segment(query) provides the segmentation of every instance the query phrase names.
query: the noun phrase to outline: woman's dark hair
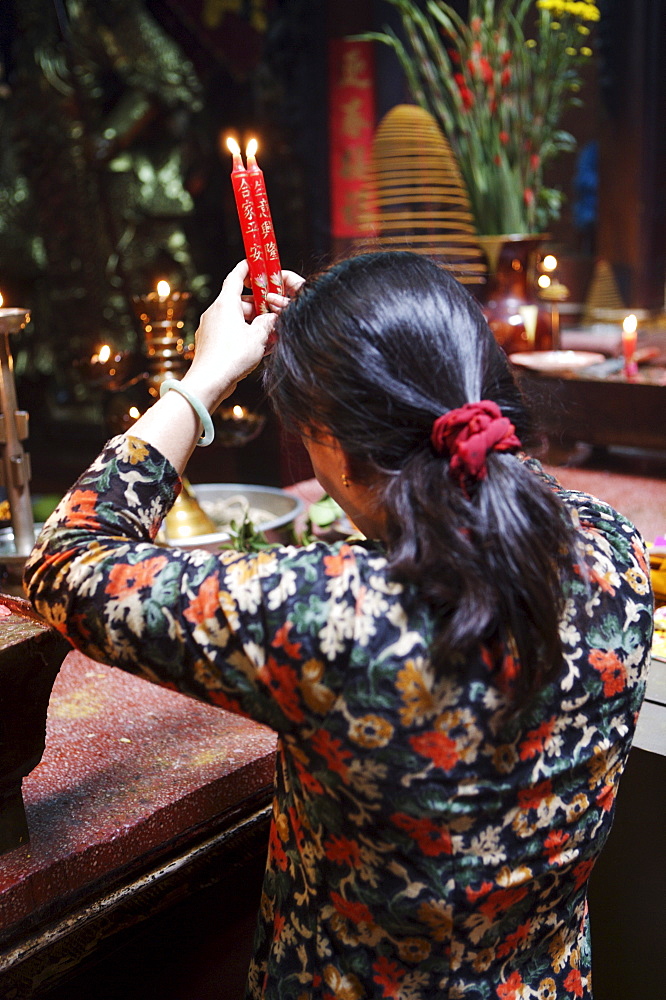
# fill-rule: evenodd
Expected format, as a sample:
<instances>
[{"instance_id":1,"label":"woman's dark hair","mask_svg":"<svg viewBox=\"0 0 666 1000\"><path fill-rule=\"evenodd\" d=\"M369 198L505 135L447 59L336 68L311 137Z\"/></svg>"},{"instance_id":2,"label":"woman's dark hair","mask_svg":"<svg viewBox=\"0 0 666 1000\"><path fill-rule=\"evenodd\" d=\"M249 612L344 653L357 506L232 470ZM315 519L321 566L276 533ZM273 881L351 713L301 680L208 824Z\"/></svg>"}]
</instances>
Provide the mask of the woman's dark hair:
<instances>
[{"instance_id":1,"label":"woman's dark hair","mask_svg":"<svg viewBox=\"0 0 666 1000\"><path fill-rule=\"evenodd\" d=\"M277 342L266 369L265 384L277 412L288 427L306 433L316 429L330 431L348 455L355 475L375 484L377 500L387 515L389 565L394 578L412 583L434 611L437 625L430 653L435 665L444 670L482 642L491 647L498 640L513 653L520 667L513 686L516 704L522 703L561 666L558 620L562 609L561 570L573 562L574 532L559 499L514 454L489 452L486 477L465 492L449 472L448 455L437 455L429 439L435 418L470 401L494 400L522 438L527 431L527 416L506 357L492 335L475 300L448 272L429 259L406 251L362 254L337 264L306 285L277 321Z\"/></svg>"}]
</instances>

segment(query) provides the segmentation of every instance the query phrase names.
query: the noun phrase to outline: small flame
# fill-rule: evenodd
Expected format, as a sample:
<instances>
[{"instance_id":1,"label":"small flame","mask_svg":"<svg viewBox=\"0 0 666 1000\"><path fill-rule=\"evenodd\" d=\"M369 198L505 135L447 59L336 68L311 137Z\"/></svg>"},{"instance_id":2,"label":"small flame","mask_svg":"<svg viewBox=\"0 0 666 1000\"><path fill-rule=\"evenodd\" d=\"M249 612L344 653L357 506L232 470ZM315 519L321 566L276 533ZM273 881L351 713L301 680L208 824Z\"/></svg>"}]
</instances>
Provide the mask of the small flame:
<instances>
[{"instance_id":1,"label":"small flame","mask_svg":"<svg viewBox=\"0 0 666 1000\"><path fill-rule=\"evenodd\" d=\"M1 293L0 294L0 307L2 307L4 303L4 299Z\"/></svg>"},{"instance_id":2,"label":"small flame","mask_svg":"<svg viewBox=\"0 0 666 1000\"><path fill-rule=\"evenodd\" d=\"M538 277L538 286L541 288L548 288L551 284L551 279L549 275L543 274Z\"/></svg>"},{"instance_id":3,"label":"small flame","mask_svg":"<svg viewBox=\"0 0 666 1000\"><path fill-rule=\"evenodd\" d=\"M244 411L242 406L237 404L233 406L232 411L235 418L241 419L244 415Z\"/></svg>"},{"instance_id":4,"label":"small flame","mask_svg":"<svg viewBox=\"0 0 666 1000\"><path fill-rule=\"evenodd\" d=\"M170 284L165 280L160 280L157 284L156 289L160 300L164 300L168 298L171 292Z\"/></svg>"},{"instance_id":5,"label":"small flame","mask_svg":"<svg viewBox=\"0 0 666 1000\"><path fill-rule=\"evenodd\" d=\"M544 257L542 262L542 266L545 271L554 271L557 267L558 263L557 259L554 255L550 254Z\"/></svg>"},{"instance_id":6,"label":"small flame","mask_svg":"<svg viewBox=\"0 0 666 1000\"><path fill-rule=\"evenodd\" d=\"M632 334L636 332L638 323L637 318L634 314L629 314L623 322L623 329L624 333L628 334Z\"/></svg>"},{"instance_id":7,"label":"small flame","mask_svg":"<svg viewBox=\"0 0 666 1000\"><path fill-rule=\"evenodd\" d=\"M135 420L140 417L140 413L139 409L135 406L131 406L128 412L128 415L131 419Z\"/></svg>"},{"instance_id":8,"label":"small flame","mask_svg":"<svg viewBox=\"0 0 666 1000\"><path fill-rule=\"evenodd\" d=\"M249 157L253 157L256 155L258 148L258 143L255 137L248 141L246 148L246 155Z\"/></svg>"},{"instance_id":9,"label":"small flame","mask_svg":"<svg viewBox=\"0 0 666 1000\"><path fill-rule=\"evenodd\" d=\"M240 155L241 151L240 147L237 141L232 137L228 137L226 141L227 147L233 155Z\"/></svg>"},{"instance_id":10,"label":"small flame","mask_svg":"<svg viewBox=\"0 0 666 1000\"><path fill-rule=\"evenodd\" d=\"M98 355L98 359L99 363L103 364L107 362L111 355L111 348L107 343L100 348Z\"/></svg>"}]
</instances>

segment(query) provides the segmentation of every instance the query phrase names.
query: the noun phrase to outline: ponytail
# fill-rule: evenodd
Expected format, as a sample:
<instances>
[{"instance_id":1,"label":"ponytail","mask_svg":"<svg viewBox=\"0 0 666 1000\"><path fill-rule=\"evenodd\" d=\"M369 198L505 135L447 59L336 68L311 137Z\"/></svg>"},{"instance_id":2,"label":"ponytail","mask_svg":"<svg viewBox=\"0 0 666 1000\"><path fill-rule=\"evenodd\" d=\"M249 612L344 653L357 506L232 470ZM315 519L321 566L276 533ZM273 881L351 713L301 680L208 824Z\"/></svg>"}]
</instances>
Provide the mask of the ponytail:
<instances>
[{"instance_id":1,"label":"ponytail","mask_svg":"<svg viewBox=\"0 0 666 1000\"><path fill-rule=\"evenodd\" d=\"M557 495L524 464L517 452L528 428L525 410L505 354L495 341L474 299L448 272L420 255L401 252L365 254L339 263L310 283L281 315L276 328L277 341L266 368L265 385L282 420L296 430L325 429L337 439L360 476L371 484L387 522L387 557L393 578L412 585L432 609L436 627L430 654L437 669L448 670L482 644L489 649L511 650L517 667L511 690L518 705L542 686L561 664L559 620L562 609L561 573L573 560L575 534Z\"/></svg>"}]
</instances>

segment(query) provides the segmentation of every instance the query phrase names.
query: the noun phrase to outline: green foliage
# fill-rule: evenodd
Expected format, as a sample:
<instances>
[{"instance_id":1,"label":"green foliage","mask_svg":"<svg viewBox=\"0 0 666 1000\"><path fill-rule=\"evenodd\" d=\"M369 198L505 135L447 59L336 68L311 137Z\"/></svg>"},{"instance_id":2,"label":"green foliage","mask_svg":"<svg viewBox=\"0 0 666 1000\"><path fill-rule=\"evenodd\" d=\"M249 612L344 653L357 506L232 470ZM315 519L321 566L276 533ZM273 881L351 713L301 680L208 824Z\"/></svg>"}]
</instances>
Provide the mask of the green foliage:
<instances>
[{"instance_id":1,"label":"green foliage","mask_svg":"<svg viewBox=\"0 0 666 1000\"><path fill-rule=\"evenodd\" d=\"M564 111L570 105L580 105L580 67L591 55L588 24L600 19L596 3L544 0L470 0L467 22L445 0L427 0L424 7L414 0L384 0L398 10L402 21L404 41L390 28L358 36L390 46L398 58L414 100L436 117L456 155L468 192L479 235L540 232L559 215L563 194L543 186L543 167L559 153L575 149L574 137L558 128Z\"/></svg>"}]
</instances>

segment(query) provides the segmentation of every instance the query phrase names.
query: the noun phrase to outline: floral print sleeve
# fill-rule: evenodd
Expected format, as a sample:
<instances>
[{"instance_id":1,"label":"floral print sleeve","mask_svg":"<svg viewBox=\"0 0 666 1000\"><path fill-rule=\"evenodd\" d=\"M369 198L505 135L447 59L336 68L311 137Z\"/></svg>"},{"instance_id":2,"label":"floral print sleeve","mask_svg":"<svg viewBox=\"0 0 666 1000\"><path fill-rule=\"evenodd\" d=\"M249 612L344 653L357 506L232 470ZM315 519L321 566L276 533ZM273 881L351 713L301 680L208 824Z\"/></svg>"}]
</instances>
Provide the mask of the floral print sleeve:
<instances>
[{"instance_id":1,"label":"floral print sleeve","mask_svg":"<svg viewBox=\"0 0 666 1000\"><path fill-rule=\"evenodd\" d=\"M509 652L480 646L477 654L437 675L427 658L432 624L414 592L391 579L380 547L343 544L274 549L258 554L186 552L160 547L151 541L178 488L177 475L161 456L138 439L117 438L81 479L49 520L26 568L26 583L35 606L90 656L133 670L141 669L178 688L271 725L279 733L275 797L267 866L247 997L277 1000L359 1000L363 998L494 1000L554 1000L592 997L586 882L610 829L617 786L628 754L644 690L651 637L652 601L644 545L632 525L605 504L586 495L566 492L531 459L526 466L559 494L580 535L581 563L563 583L566 601L561 624L563 668L518 717L507 714L507 683L516 667Z\"/></svg>"},{"instance_id":2,"label":"floral print sleeve","mask_svg":"<svg viewBox=\"0 0 666 1000\"><path fill-rule=\"evenodd\" d=\"M35 607L75 644L93 658L169 683L190 694L253 717L281 731L303 723L332 697L318 684L320 669L313 650L341 655L353 639L346 629L355 598L349 575L353 562L342 550L337 553L322 545L245 554L230 550L215 555L202 550L185 551L154 544L153 540L181 485L167 460L136 438L117 437L66 496L47 523L25 570ZM293 600L293 618L303 624L296 639L283 608ZM344 579L348 592L345 600L333 601L338 579ZM316 581L312 559L321 563L322 578ZM302 607L298 594L309 590L308 608ZM300 679L294 673L293 662L305 663Z\"/></svg>"}]
</instances>

